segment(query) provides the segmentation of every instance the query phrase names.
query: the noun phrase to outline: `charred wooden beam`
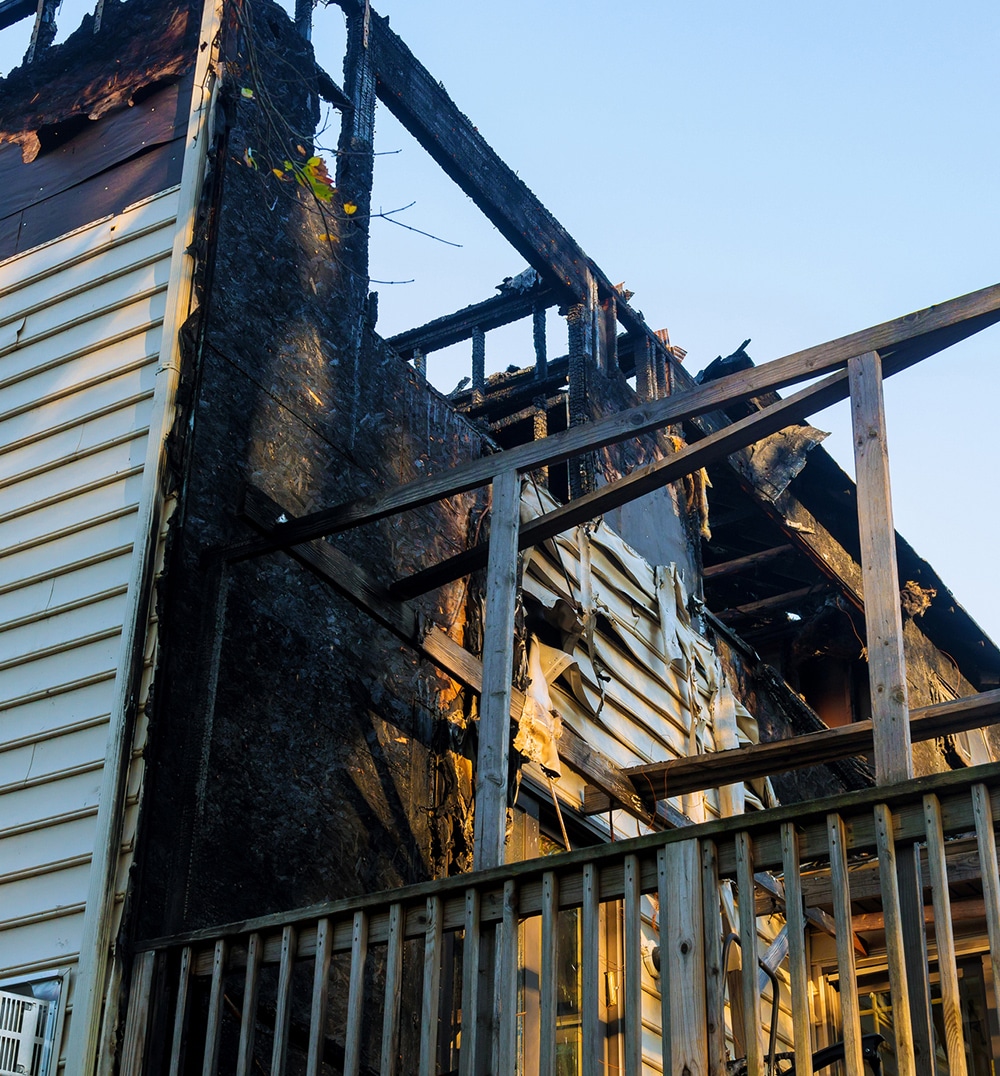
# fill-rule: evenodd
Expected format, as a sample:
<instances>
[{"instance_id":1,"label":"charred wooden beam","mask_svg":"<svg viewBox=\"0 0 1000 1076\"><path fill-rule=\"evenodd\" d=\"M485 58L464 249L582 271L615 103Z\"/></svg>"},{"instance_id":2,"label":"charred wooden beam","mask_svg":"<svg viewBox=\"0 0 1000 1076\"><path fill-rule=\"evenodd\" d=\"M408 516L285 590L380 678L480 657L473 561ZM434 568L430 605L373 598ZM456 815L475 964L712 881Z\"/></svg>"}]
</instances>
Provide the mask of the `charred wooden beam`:
<instances>
[{"instance_id":1,"label":"charred wooden beam","mask_svg":"<svg viewBox=\"0 0 1000 1076\"><path fill-rule=\"evenodd\" d=\"M35 13L37 5L36 0L1 0L0 5L0 31L13 24L29 17Z\"/></svg>"},{"instance_id":2,"label":"charred wooden beam","mask_svg":"<svg viewBox=\"0 0 1000 1076\"><path fill-rule=\"evenodd\" d=\"M816 765L855 755L871 753L874 744L871 720L829 730L723 752L675 759L624 770L648 804L654 797L649 789L655 789L655 798L666 798ZM924 741L991 724L1000 720L1000 689L910 711L910 735L913 742ZM608 809L608 801L594 790L587 790L584 811L598 813Z\"/></svg>"},{"instance_id":3,"label":"charred wooden beam","mask_svg":"<svg viewBox=\"0 0 1000 1076\"><path fill-rule=\"evenodd\" d=\"M734 575L738 575L764 564L768 564L794 551L794 546L786 543L772 548L763 550L714 565L708 566L703 569L703 578L707 582Z\"/></svg>"},{"instance_id":4,"label":"charred wooden beam","mask_svg":"<svg viewBox=\"0 0 1000 1076\"><path fill-rule=\"evenodd\" d=\"M758 617L789 608L826 589L825 583L820 585L801 588L737 606L714 614L724 623L740 617Z\"/></svg>"},{"instance_id":5,"label":"charred wooden beam","mask_svg":"<svg viewBox=\"0 0 1000 1076\"><path fill-rule=\"evenodd\" d=\"M520 531L519 548L528 548L687 475L800 419L803 414L823 408L847 396L847 374L841 371L807 388L664 459L654 462L525 524ZM412 597L453 581L486 565L488 541L396 582L389 589L396 597Z\"/></svg>"},{"instance_id":6,"label":"charred wooden beam","mask_svg":"<svg viewBox=\"0 0 1000 1076\"><path fill-rule=\"evenodd\" d=\"M470 338L475 330L488 331L532 315L536 309L543 311L556 303L557 297L553 289L539 283L525 290L510 290L389 338L387 342L403 359L411 359L417 349L425 355Z\"/></svg>"},{"instance_id":7,"label":"charred wooden beam","mask_svg":"<svg viewBox=\"0 0 1000 1076\"><path fill-rule=\"evenodd\" d=\"M726 404L810 378L823 371L845 365L856 341L885 341L890 355L882 364L886 376L1000 320L1000 284L848 336L697 387L685 372L689 389L663 400L646 403L600 420L482 459L462 464L442 474L420 479L375 495L314 512L294 522L281 523L266 540L247 547L242 555L253 555L345 529L460 493L491 481L495 475L512 466L522 471L563 462L575 455L705 414ZM827 567L828 574L836 574L836 568Z\"/></svg>"},{"instance_id":8,"label":"charred wooden beam","mask_svg":"<svg viewBox=\"0 0 1000 1076\"><path fill-rule=\"evenodd\" d=\"M368 13L368 41L376 66L378 98L537 272L572 302L587 298L592 278L596 283L600 299L616 298L618 321L627 331L639 337L648 336L667 363L674 360L640 315L628 305L604 272L584 252L576 241L492 148L400 38L390 30L387 20L358 0L336 0L349 16Z\"/></svg>"}]
</instances>

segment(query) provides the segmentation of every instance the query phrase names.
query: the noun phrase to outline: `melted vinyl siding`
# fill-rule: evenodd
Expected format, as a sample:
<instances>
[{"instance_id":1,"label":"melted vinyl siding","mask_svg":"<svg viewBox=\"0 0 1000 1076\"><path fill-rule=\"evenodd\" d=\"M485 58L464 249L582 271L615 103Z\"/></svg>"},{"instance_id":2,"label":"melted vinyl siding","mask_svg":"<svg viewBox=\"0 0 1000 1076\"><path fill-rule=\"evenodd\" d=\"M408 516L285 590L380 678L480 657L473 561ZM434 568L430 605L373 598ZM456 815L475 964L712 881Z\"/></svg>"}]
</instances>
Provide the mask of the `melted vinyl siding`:
<instances>
[{"instance_id":1,"label":"melted vinyl siding","mask_svg":"<svg viewBox=\"0 0 1000 1076\"><path fill-rule=\"evenodd\" d=\"M136 531L177 208L175 189L0 264L0 647L0 975L71 965L79 953L107 741L117 677L122 673L121 636L135 551L147 540ZM130 861L146 721L140 716L129 783L126 830L120 852L119 879L123 885ZM156 638L149 634L146 676Z\"/></svg>"}]
</instances>

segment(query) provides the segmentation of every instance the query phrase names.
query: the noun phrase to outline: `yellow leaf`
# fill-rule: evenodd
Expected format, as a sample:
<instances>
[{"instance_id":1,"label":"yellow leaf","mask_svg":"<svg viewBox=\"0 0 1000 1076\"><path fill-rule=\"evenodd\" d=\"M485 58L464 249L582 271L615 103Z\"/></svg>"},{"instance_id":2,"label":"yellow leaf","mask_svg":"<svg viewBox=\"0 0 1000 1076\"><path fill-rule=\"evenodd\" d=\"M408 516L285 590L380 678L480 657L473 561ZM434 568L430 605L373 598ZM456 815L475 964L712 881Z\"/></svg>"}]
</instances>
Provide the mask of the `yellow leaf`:
<instances>
[{"instance_id":1,"label":"yellow leaf","mask_svg":"<svg viewBox=\"0 0 1000 1076\"><path fill-rule=\"evenodd\" d=\"M277 168L273 168L272 171L275 176L279 179L284 179L284 172Z\"/></svg>"},{"instance_id":2,"label":"yellow leaf","mask_svg":"<svg viewBox=\"0 0 1000 1076\"><path fill-rule=\"evenodd\" d=\"M351 202L344 202L343 207L344 213L349 216L354 214L358 209L357 205Z\"/></svg>"},{"instance_id":3,"label":"yellow leaf","mask_svg":"<svg viewBox=\"0 0 1000 1076\"><path fill-rule=\"evenodd\" d=\"M254 92L252 88L248 87L241 87L241 95L243 98L251 100L254 99Z\"/></svg>"},{"instance_id":4,"label":"yellow leaf","mask_svg":"<svg viewBox=\"0 0 1000 1076\"><path fill-rule=\"evenodd\" d=\"M318 237L320 241L327 242L339 242L339 237L335 235L326 233L322 233Z\"/></svg>"}]
</instances>

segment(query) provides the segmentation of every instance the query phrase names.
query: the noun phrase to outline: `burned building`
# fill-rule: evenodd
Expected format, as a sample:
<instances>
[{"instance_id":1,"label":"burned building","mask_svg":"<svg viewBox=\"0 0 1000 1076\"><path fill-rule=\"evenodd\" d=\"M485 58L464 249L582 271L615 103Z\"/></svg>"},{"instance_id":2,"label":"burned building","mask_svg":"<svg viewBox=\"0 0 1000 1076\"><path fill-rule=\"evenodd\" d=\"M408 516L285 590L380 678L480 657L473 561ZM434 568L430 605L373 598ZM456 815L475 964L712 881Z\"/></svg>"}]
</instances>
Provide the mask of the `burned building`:
<instances>
[{"instance_id":1,"label":"burned building","mask_svg":"<svg viewBox=\"0 0 1000 1076\"><path fill-rule=\"evenodd\" d=\"M4 80L0 102L0 171L7 194L0 223L0 599L0 1072L286 1072L724 1072L726 1051L760 1073L776 1053L860 1057L881 1034L896 1072L995 1057L1000 913L993 834L999 653L890 524L879 428L881 379L1000 319L1000 289L990 288L755 368L742 350L691 378L665 331L656 332L494 151L370 5L343 0L349 34L341 86L315 62L304 9L295 22L268 0L199 4L101 3L65 43L50 46L53 5L42 0L30 60ZM375 102L391 110L529 264L481 302L383 340L367 272ZM808 414L850 394L865 436L857 488L828 458ZM520 368L486 377L488 332L530 318L530 351ZM426 382L427 354L469 340L471 383L446 397ZM321 100L339 111L339 144L326 155L315 142ZM546 337L546 310L565 317L566 345ZM34 10L5 0L3 25ZM826 375L784 399L776 390ZM979 1014L957 1030L958 1006Z\"/></svg>"}]
</instances>

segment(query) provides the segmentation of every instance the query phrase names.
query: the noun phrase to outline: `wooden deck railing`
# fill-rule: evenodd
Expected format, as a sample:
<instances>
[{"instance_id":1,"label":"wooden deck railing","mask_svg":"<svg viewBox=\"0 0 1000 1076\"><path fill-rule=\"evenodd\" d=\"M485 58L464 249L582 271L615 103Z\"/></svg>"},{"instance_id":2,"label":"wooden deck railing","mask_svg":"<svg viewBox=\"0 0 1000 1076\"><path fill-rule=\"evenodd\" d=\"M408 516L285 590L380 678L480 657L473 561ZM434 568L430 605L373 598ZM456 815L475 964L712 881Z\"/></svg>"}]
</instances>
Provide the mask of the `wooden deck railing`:
<instances>
[{"instance_id":1,"label":"wooden deck railing","mask_svg":"<svg viewBox=\"0 0 1000 1076\"><path fill-rule=\"evenodd\" d=\"M760 970L755 961L742 958L741 997L726 1008L720 879L732 882L737 909L755 908L755 914L738 916L742 953L759 952L757 912L769 901L780 900L787 925L787 967L796 1053L794 1073L812 1072L802 865L814 872L828 870L846 1059L848 1076L863 1073L851 899L852 862L878 860L888 977L895 1020L895 1063L900 1074L932 1071L927 1058L916 1062L906 1016L908 991L895 856L918 847L917 863L927 862L945 1041L951 1074L966 1072L946 859L948 840L975 834L995 992L1000 990L1000 890L994 829L1000 813L1000 763L551 856L357 899L342 901L137 945L130 988L122 1070L125 1076L195 1073L382 1073L555 1073L559 1020L559 913L578 908L580 1035L572 1071L592 1076L604 1070L610 1033L627 1076L649 1071L725 1074L735 1012L748 1074L762 1076L767 1070ZM642 895L659 896L660 1019L642 1013ZM601 915L610 906L622 931L619 1012L613 1029L607 1019L607 943ZM537 1035L527 1036L523 970L537 969Z\"/></svg>"}]
</instances>

